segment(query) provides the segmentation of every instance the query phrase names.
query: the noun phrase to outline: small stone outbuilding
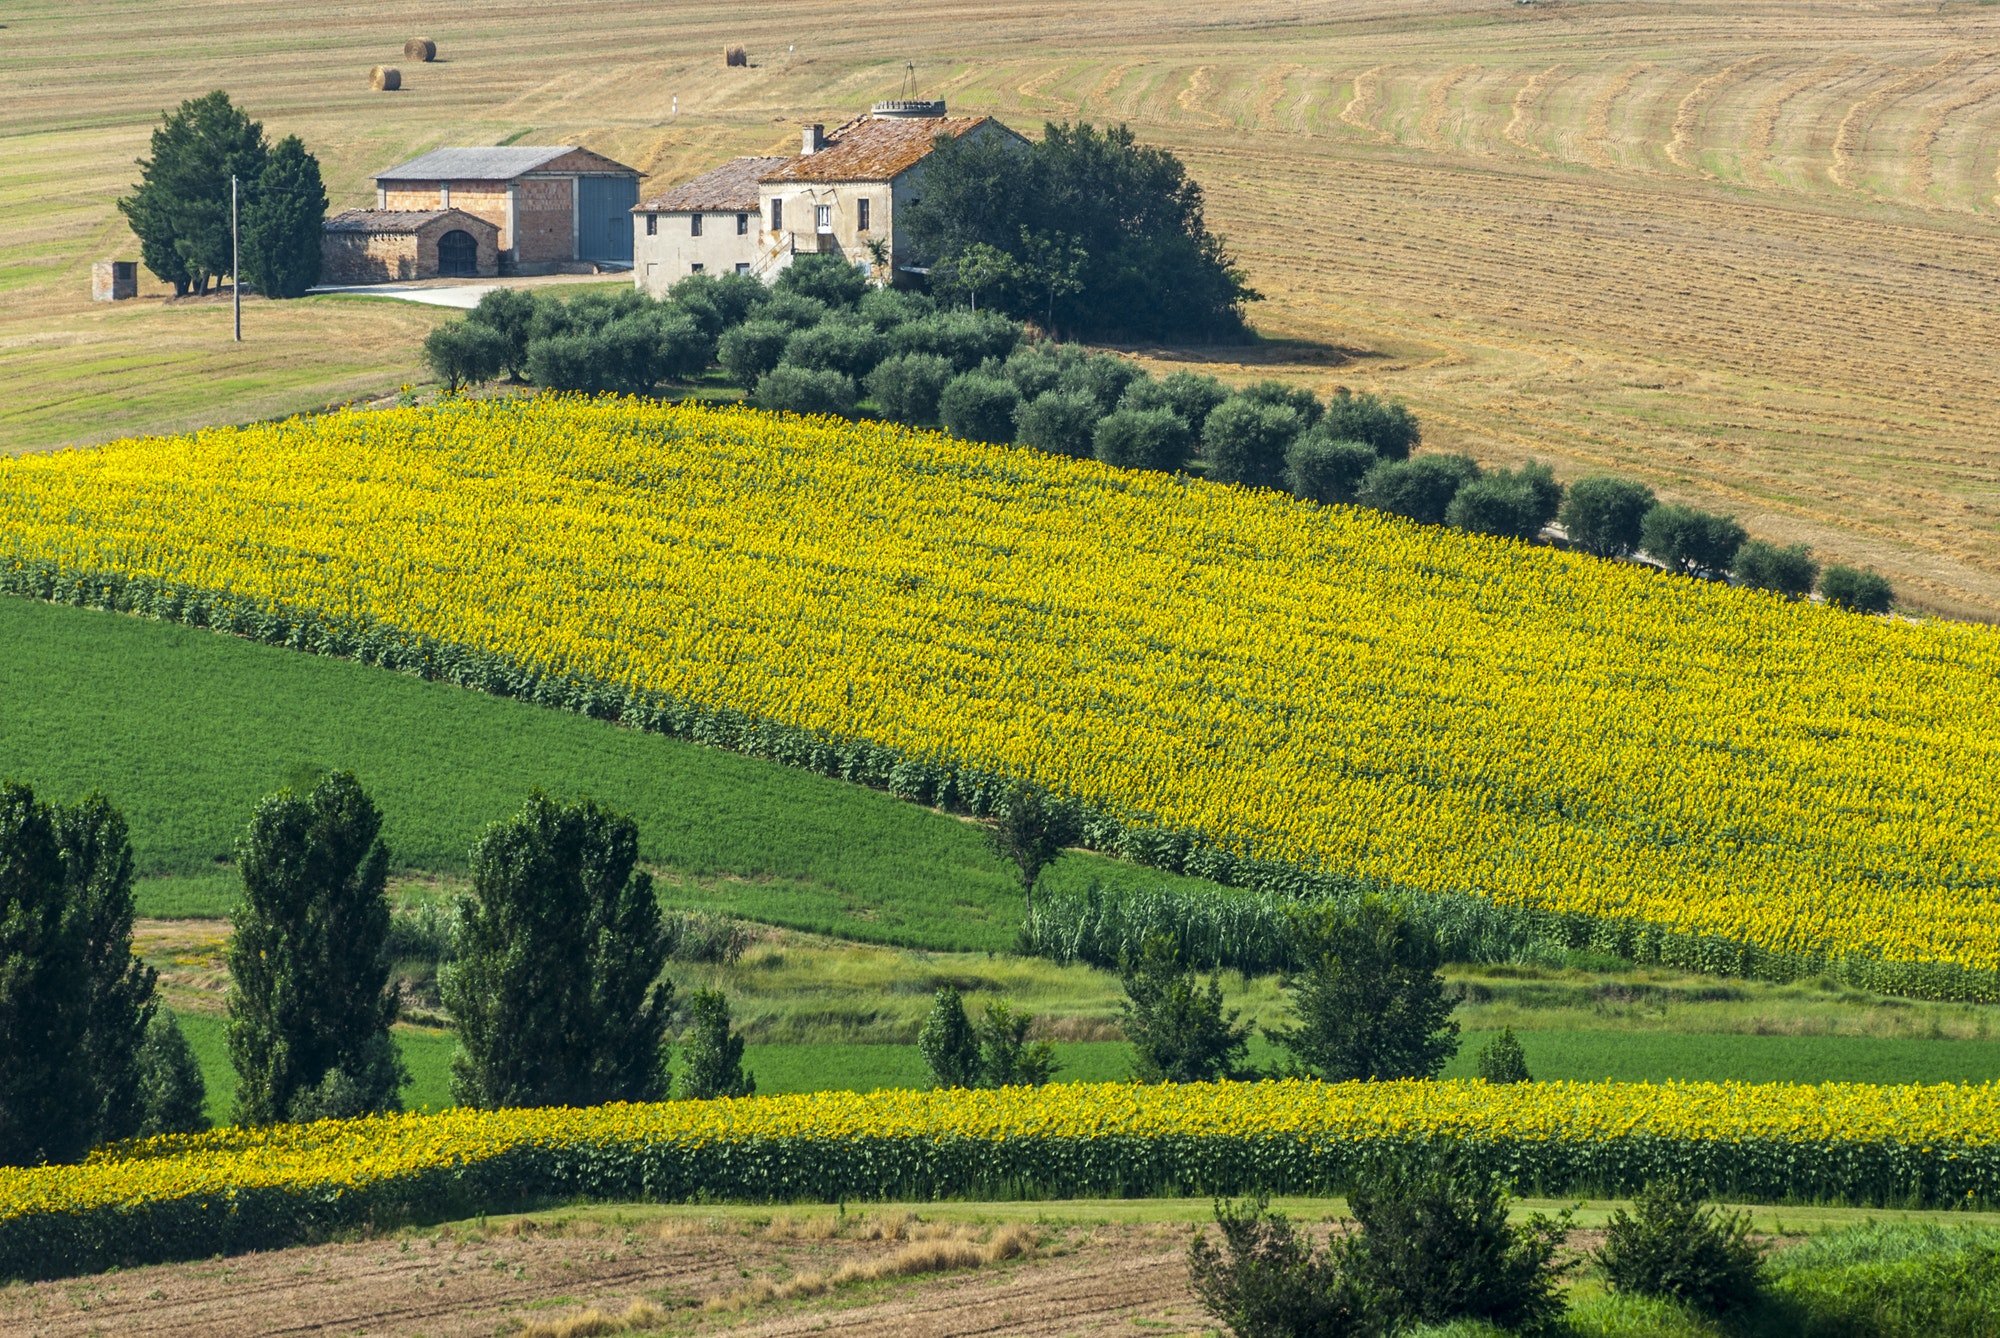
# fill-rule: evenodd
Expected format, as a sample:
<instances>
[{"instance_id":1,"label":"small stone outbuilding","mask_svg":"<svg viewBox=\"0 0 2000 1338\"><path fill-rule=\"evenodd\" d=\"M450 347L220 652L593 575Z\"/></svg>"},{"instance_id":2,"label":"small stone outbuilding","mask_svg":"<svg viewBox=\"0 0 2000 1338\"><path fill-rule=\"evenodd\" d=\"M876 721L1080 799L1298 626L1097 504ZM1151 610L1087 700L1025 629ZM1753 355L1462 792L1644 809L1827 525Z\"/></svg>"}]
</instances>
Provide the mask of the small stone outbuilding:
<instances>
[{"instance_id":1,"label":"small stone outbuilding","mask_svg":"<svg viewBox=\"0 0 2000 1338\"><path fill-rule=\"evenodd\" d=\"M427 210L349 210L328 219L323 230L322 283L337 285L447 277L494 278L500 273L499 228L490 221L454 208Z\"/></svg>"},{"instance_id":2,"label":"small stone outbuilding","mask_svg":"<svg viewBox=\"0 0 2000 1338\"><path fill-rule=\"evenodd\" d=\"M498 228L502 261L510 272L523 274L628 268L633 260L631 209L639 198L639 171L575 145L440 148L375 175L378 210L460 209L488 220Z\"/></svg>"}]
</instances>

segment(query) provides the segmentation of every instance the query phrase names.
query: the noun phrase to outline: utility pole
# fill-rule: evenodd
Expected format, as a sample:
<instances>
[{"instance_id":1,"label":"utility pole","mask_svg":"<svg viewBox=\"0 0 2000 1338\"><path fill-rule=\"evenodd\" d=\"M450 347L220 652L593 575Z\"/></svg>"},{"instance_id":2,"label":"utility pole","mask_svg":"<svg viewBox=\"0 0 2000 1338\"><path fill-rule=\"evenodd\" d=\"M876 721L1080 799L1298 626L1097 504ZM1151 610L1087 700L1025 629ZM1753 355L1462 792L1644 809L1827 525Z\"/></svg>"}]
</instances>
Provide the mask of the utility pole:
<instances>
[{"instance_id":1,"label":"utility pole","mask_svg":"<svg viewBox=\"0 0 2000 1338\"><path fill-rule=\"evenodd\" d=\"M232 293L234 312L234 342L242 342L241 311L240 248L238 217L238 177L232 173Z\"/></svg>"}]
</instances>

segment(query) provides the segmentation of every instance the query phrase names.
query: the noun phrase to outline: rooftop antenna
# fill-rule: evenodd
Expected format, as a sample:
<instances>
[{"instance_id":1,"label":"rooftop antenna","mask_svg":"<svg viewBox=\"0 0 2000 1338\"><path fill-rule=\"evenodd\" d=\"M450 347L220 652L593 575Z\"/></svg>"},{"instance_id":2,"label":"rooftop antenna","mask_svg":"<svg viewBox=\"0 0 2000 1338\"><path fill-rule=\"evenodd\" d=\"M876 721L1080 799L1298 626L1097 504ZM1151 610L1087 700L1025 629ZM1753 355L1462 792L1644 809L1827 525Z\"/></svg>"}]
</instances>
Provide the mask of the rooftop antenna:
<instances>
[{"instance_id":1,"label":"rooftop antenna","mask_svg":"<svg viewBox=\"0 0 2000 1338\"><path fill-rule=\"evenodd\" d=\"M901 93L902 99L914 99L917 92L917 86L913 63L906 62L906 74Z\"/></svg>"}]
</instances>

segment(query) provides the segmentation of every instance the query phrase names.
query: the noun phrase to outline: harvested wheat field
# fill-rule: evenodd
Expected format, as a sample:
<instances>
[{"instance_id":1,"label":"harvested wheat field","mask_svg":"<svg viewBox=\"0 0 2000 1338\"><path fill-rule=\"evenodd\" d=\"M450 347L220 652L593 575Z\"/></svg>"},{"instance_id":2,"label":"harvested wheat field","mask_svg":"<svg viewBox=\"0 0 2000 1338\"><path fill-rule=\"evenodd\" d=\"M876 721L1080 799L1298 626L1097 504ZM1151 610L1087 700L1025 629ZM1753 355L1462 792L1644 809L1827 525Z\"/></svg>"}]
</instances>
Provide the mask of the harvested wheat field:
<instances>
[{"instance_id":1,"label":"harvested wheat field","mask_svg":"<svg viewBox=\"0 0 2000 1338\"><path fill-rule=\"evenodd\" d=\"M1138 1322L1154 1333L1199 1333L1206 1327L1186 1286L1187 1227L1170 1223L1076 1226L926 1224L906 1215L715 1220L641 1210L624 1221L602 1213L571 1221L545 1216L480 1227L464 1225L370 1241L302 1248L0 1289L0 1330L42 1336L103 1333L216 1338L273 1334L479 1336L511 1332L526 1338L570 1338L626 1331L779 1335L807 1332L925 1338L978 1334L1058 1335Z\"/></svg>"},{"instance_id":2,"label":"harvested wheat field","mask_svg":"<svg viewBox=\"0 0 2000 1338\"><path fill-rule=\"evenodd\" d=\"M1959 616L2000 617L2000 6L1962 3L1562 3L1249 0L1224 11L1155 0L1087 12L1025 0L863 11L814 0L786 7L500 4L454 16L391 105L355 78L435 16L404 4L328 6L305 24L243 0L185 6L32 0L10 11L0 117L9 137L0 184L0 447L18 450L274 414L391 390L421 376L415 346L439 312L345 297L246 306L246 344L229 344L226 302L89 303L89 262L137 252L113 208L161 108L221 86L277 134L299 132L324 161L334 209L370 203L369 172L441 143L578 142L643 168L652 190L736 153L785 151L798 120L834 121L902 88L907 61L925 94L1032 129L1045 117L1121 120L1182 154L1207 188L1211 215L1265 300L1251 316L1273 343L1251 351L1153 350L1240 378L1268 375L1401 395L1425 417L1428 444L1503 463L1539 455L1567 475L1608 467L1646 479L1670 497L1735 511L1758 535L1881 566L1912 604ZM723 48L740 43L749 65L726 66Z\"/></svg>"}]
</instances>

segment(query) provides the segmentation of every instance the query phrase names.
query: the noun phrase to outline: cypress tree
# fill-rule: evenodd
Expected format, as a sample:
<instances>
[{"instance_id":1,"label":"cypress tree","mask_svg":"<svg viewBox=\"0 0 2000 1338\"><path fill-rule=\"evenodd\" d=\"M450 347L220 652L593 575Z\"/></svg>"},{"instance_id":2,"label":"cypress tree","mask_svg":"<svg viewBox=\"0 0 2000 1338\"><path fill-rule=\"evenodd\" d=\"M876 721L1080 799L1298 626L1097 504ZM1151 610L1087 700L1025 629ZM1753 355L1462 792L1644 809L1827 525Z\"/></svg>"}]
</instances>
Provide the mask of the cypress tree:
<instances>
[{"instance_id":1,"label":"cypress tree","mask_svg":"<svg viewBox=\"0 0 2000 1338\"><path fill-rule=\"evenodd\" d=\"M79 1052L92 1105L90 1139L95 1145L127 1138L140 1132L143 1112L139 1097L139 1052L155 1012L157 972L133 955L133 860L126 821L104 796L95 793L54 817L63 864L68 912L77 926L86 996L85 1024Z\"/></svg>"},{"instance_id":2,"label":"cypress tree","mask_svg":"<svg viewBox=\"0 0 2000 1338\"><path fill-rule=\"evenodd\" d=\"M137 1104L140 1136L201 1132L207 1128L205 1083L192 1051L171 1011L163 1010L154 1014L138 1054Z\"/></svg>"},{"instance_id":3,"label":"cypress tree","mask_svg":"<svg viewBox=\"0 0 2000 1338\"><path fill-rule=\"evenodd\" d=\"M673 987L659 978L668 947L648 874L637 871L637 827L632 820L587 801L565 806L537 790L515 817L488 826L472 852L473 893L459 902L458 959L441 975L442 998L457 1022L460 1048L453 1062L453 1095L462 1104L491 1108L659 1099L664 1090Z\"/></svg>"},{"instance_id":4,"label":"cypress tree","mask_svg":"<svg viewBox=\"0 0 2000 1338\"><path fill-rule=\"evenodd\" d=\"M350 772L323 778L305 798L286 788L260 802L236 851L245 889L244 905L234 918L228 958L234 984L229 997L228 1046L239 1079L236 1118L250 1124L400 1109L398 1092L406 1076L388 1034L397 1012L397 998L388 985L386 876L389 854L379 838L381 815Z\"/></svg>"},{"instance_id":5,"label":"cypress tree","mask_svg":"<svg viewBox=\"0 0 2000 1338\"><path fill-rule=\"evenodd\" d=\"M934 1083L940 1088L973 1088L979 1085L982 1073L979 1036L966 1014L960 995L955 986L948 984L938 987L932 1008L919 1035L919 1048L931 1072Z\"/></svg>"},{"instance_id":6,"label":"cypress tree","mask_svg":"<svg viewBox=\"0 0 2000 1338\"><path fill-rule=\"evenodd\" d=\"M682 1068L672 1087L676 1099L708 1100L723 1097L745 1097L755 1093L754 1076L743 1071L741 1061L744 1048L743 1038L731 1031L727 999L719 990L698 990L689 1001L690 1022L682 1045Z\"/></svg>"},{"instance_id":7,"label":"cypress tree","mask_svg":"<svg viewBox=\"0 0 2000 1338\"><path fill-rule=\"evenodd\" d=\"M89 1008L78 919L68 913L64 868L55 815L26 785L0 783L0 1165L26 1165L73 1160L87 1147L93 1115L84 1066L77 1059Z\"/></svg>"},{"instance_id":8,"label":"cypress tree","mask_svg":"<svg viewBox=\"0 0 2000 1338\"><path fill-rule=\"evenodd\" d=\"M296 298L319 282L322 259L322 230L328 205L317 161L297 136L288 136L272 147L252 190L250 207L242 215L244 281L265 297Z\"/></svg>"},{"instance_id":9,"label":"cypress tree","mask_svg":"<svg viewBox=\"0 0 2000 1338\"><path fill-rule=\"evenodd\" d=\"M191 99L163 118L151 141L152 158L138 161L143 176L131 195L117 202L141 243L142 260L159 279L173 284L177 294L204 292L210 279L228 272L230 261L230 177L235 174L242 188L254 191L264 167L267 153L261 125L233 105L225 92L218 90L197 99Z\"/></svg>"}]
</instances>

